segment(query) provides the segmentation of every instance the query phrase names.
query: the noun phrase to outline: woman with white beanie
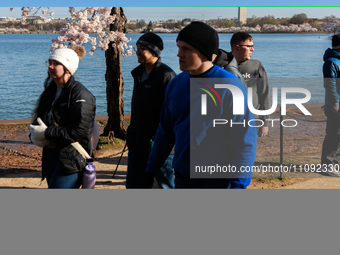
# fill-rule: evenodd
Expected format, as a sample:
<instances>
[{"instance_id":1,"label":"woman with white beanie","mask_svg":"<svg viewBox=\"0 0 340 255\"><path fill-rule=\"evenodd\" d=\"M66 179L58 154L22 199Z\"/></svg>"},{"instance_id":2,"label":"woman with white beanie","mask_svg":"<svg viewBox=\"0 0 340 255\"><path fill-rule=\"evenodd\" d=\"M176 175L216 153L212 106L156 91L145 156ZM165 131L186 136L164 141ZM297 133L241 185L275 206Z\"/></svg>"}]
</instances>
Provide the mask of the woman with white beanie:
<instances>
[{"instance_id":1,"label":"woman with white beanie","mask_svg":"<svg viewBox=\"0 0 340 255\"><path fill-rule=\"evenodd\" d=\"M58 49L52 52L48 60L48 76L44 84L44 90L37 102L33 115L35 120L30 127L31 132L30 137L33 143L38 146L43 147L42 166L42 180L46 177L49 188L78 188L81 186L83 173L86 163L84 157L70 144L77 141L90 155L91 151L91 139L96 109L94 96L79 82L75 80L74 75L78 67L79 61L86 53L85 49L80 46L73 46L72 48Z\"/></svg>"}]
</instances>

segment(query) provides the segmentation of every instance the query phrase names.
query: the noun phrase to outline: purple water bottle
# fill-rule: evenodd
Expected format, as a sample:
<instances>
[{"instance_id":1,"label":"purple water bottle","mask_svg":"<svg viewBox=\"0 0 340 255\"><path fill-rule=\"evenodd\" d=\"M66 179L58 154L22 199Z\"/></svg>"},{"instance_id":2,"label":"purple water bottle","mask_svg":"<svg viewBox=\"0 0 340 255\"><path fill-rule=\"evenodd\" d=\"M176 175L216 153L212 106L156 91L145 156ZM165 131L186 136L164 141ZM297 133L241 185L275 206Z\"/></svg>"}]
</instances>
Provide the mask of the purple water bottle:
<instances>
[{"instance_id":1,"label":"purple water bottle","mask_svg":"<svg viewBox=\"0 0 340 255\"><path fill-rule=\"evenodd\" d=\"M83 175L83 179L82 188L85 189L94 189L96 180L96 176L95 167L93 164L94 161L92 157L91 159L87 159L87 164L84 171Z\"/></svg>"}]
</instances>

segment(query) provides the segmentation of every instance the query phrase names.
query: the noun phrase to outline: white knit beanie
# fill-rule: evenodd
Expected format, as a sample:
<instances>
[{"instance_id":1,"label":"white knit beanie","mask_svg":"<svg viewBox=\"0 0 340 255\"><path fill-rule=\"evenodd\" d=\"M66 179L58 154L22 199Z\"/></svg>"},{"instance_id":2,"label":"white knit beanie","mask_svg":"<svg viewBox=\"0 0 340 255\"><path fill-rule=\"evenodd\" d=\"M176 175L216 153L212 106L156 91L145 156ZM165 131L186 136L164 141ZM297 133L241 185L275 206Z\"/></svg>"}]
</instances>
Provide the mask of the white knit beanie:
<instances>
[{"instance_id":1,"label":"white knit beanie","mask_svg":"<svg viewBox=\"0 0 340 255\"><path fill-rule=\"evenodd\" d=\"M77 54L74 50L68 48L64 48L62 49L57 49L51 53L49 59L51 59L55 60L59 62L73 75L77 69L78 67L79 62L79 58Z\"/></svg>"}]
</instances>

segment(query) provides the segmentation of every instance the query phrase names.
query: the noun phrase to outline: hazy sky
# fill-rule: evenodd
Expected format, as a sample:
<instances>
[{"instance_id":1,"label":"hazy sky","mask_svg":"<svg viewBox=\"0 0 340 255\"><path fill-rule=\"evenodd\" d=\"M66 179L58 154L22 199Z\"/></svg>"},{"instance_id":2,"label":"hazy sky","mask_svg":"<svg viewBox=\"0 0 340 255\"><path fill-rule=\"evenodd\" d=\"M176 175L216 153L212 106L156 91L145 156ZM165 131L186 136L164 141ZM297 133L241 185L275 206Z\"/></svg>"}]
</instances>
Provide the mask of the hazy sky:
<instances>
[{"instance_id":1,"label":"hazy sky","mask_svg":"<svg viewBox=\"0 0 340 255\"><path fill-rule=\"evenodd\" d=\"M202 19L204 14L204 19L229 18L238 17L238 7L161 7L123 7L126 17L131 20L142 19L148 21L153 20L151 21L166 19L173 19L180 20L184 18ZM322 18L326 16L333 15L340 18L340 7L298 7L247 7L247 15L250 19L254 15L257 17L261 17L269 15L273 15L277 18L286 17L291 17L295 14L306 13L309 18ZM20 7L16 7L13 12L9 11L9 7L0 7L0 17L14 17L19 18L21 14ZM70 17L67 7L49 7L56 12L55 13L54 18L65 17ZM77 10L82 9L79 6Z\"/></svg>"},{"instance_id":2,"label":"hazy sky","mask_svg":"<svg viewBox=\"0 0 340 255\"><path fill-rule=\"evenodd\" d=\"M291 17L295 14L306 13L309 18L322 18L326 16L333 15L340 18L340 2L333 0L329 0L324 2L313 0L297 0L275 1L274 5L272 0L258 0L254 5L254 1L246 0L237 1L238 5L232 4L233 2L225 0L202 0L188 1L172 0L171 4L164 6L164 1L154 0L126 0L121 2L123 7L127 18L132 20L143 19L148 22L149 21L173 19L180 20L184 18L202 19L204 14L204 19L229 18L238 17L238 11L237 6L247 6L247 15L249 18L253 16L260 17L269 15L273 15L277 18L286 17ZM111 6L121 1L111 1L106 0L97 2L88 0L76 1L68 1L64 0L54 1L39 1L10 1L15 6L54 6L58 5L59 7L51 7L55 12L55 18L62 17L69 17L68 8L60 6L91 6L95 5L104 6ZM9 11L9 6L4 7L0 7L0 17L20 17L20 7L16 7L13 12ZM274 6L286 6L284 7L272 7ZM77 10L82 8L78 7Z\"/></svg>"},{"instance_id":3,"label":"hazy sky","mask_svg":"<svg viewBox=\"0 0 340 255\"><path fill-rule=\"evenodd\" d=\"M13 0L11 1L2 1L1 6L8 6L8 2L15 6L45 6L43 5L52 6L60 6L58 7L67 6L94 6L92 5L101 6L110 6L114 5L118 6L131 7L150 6L154 7L158 6L162 7L167 6L339 6L339 0L328 0L324 1L316 0L256 0L258 1L250 0L239 0L235 1L221 0L173 0L169 1L151 0L126 0L122 1L102 0L98 1L84 0L60 0L56 1L40 0Z\"/></svg>"}]
</instances>

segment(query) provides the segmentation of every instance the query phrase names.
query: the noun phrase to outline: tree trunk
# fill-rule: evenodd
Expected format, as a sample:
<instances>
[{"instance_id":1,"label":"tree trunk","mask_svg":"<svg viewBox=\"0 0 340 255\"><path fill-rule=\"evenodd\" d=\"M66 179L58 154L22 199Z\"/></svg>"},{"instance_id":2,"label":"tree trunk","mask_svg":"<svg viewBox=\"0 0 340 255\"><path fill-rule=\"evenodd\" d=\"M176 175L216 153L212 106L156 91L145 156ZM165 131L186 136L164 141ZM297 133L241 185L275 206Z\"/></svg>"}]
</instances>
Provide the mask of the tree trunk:
<instances>
[{"instance_id":1,"label":"tree trunk","mask_svg":"<svg viewBox=\"0 0 340 255\"><path fill-rule=\"evenodd\" d=\"M105 78L106 78L107 109L108 115L108 121L104 131L103 135L108 135L110 131L114 131L114 136L118 138L125 139L126 131L123 125L124 115L124 103L122 95L123 95L124 87L123 89L124 82L121 71L121 55L122 53L117 47L110 44L109 49L105 51L106 62L106 66L107 66ZM116 15L116 19L113 24L110 25L110 31L121 32L125 33L126 31L125 25L127 20L126 16L124 15L123 8L119 7L113 7L111 11L111 15L114 14Z\"/></svg>"}]
</instances>

